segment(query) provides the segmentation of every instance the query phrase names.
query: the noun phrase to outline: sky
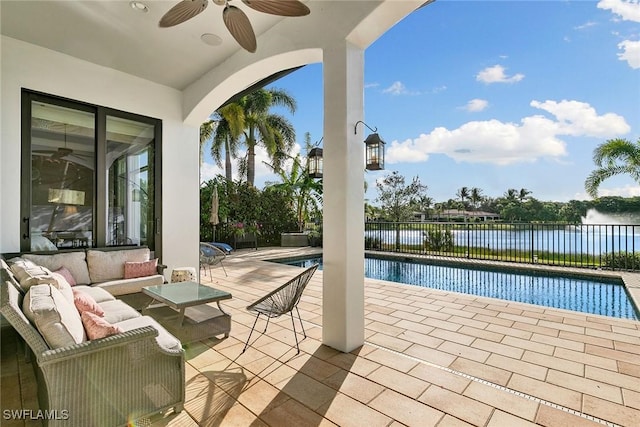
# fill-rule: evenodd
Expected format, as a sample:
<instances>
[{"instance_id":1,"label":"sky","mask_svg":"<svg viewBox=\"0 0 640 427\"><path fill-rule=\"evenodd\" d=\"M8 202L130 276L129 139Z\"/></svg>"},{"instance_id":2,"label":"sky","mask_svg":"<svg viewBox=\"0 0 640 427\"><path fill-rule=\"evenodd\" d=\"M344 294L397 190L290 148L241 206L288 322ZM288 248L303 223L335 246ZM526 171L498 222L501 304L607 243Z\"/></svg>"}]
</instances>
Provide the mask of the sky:
<instances>
[{"instance_id":1,"label":"sky","mask_svg":"<svg viewBox=\"0 0 640 427\"><path fill-rule=\"evenodd\" d=\"M364 122L377 129L386 146L386 170L365 173L368 188L365 198L374 205L377 196L376 183L394 170L409 180L417 176L428 188L427 194L437 203L455 198L460 187L479 188L485 196L500 197L510 188L527 189L537 200L552 201L587 200L583 182L595 166L592 159L593 150L608 139L623 138L635 142L640 138L640 2L636 0L465 1L457 0L438 0L406 17L383 35L365 50ZM322 138L323 118L322 64L310 64L267 86L286 90L296 99L297 109L294 115L275 110L286 115L296 131L299 152L308 131L315 142ZM604 180L599 195L640 196L640 186L627 176ZM256 187L277 179L259 160L256 171ZM201 173L204 182L222 171L207 154ZM266 160L265 152L258 152L258 159Z\"/></svg>"}]
</instances>

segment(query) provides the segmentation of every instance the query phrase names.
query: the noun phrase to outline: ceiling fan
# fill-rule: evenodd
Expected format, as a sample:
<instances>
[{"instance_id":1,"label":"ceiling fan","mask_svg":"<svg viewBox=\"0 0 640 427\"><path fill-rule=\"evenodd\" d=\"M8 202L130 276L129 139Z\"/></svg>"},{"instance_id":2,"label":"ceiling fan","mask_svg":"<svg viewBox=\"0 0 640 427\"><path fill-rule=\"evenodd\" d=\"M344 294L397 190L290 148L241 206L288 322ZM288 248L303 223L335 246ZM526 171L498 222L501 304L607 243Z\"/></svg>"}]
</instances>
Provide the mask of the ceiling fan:
<instances>
[{"instance_id":1,"label":"ceiling fan","mask_svg":"<svg viewBox=\"0 0 640 427\"><path fill-rule=\"evenodd\" d=\"M256 51L257 45L255 34L247 15L239 8L229 4L230 0L212 0L216 5L224 6L223 19L226 27L233 37L243 48L252 53ZM245 5L257 11L274 15L292 17L309 15L310 11L306 5L297 0L241 0ZM164 28L177 25L188 20L204 11L208 5L208 0L182 0L168 11L160 20L159 26Z\"/></svg>"}]
</instances>

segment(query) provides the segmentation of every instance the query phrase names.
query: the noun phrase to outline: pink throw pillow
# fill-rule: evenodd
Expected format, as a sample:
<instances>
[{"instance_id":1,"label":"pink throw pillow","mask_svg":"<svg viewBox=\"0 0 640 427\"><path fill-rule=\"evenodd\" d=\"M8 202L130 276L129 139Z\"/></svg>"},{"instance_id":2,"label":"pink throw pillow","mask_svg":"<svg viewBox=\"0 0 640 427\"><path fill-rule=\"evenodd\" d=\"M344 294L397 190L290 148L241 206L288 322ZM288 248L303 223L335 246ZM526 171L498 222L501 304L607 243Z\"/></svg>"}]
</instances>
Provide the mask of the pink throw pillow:
<instances>
[{"instance_id":1,"label":"pink throw pillow","mask_svg":"<svg viewBox=\"0 0 640 427\"><path fill-rule=\"evenodd\" d=\"M105 314L104 310L100 307L92 296L87 293L77 289L72 289L74 298L74 303L79 313L90 312L98 316L103 317Z\"/></svg>"},{"instance_id":2,"label":"pink throw pillow","mask_svg":"<svg viewBox=\"0 0 640 427\"><path fill-rule=\"evenodd\" d=\"M70 286L74 286L77 284L73 276L69 270L66 267L62 266L57 270L53 272L60 274L66 279Z\"/></svg>"},{"instance_id":3,"label":"pink throw pillow","mask_svg":"<svg viewBox=\"0 0 640 427\"><path fill-rule=\"evenodd\" d=\"M82 322L88 337L92 340L103 338L123 332L123 331L119 326L111 324L104 319L88 311L84 311L81 315Z\"/></svg>"},{"instance_id":4,"label":"pink throw pillow","mask_svg":"<svg viewBox=\"0 0 640 427\"><path fill-rule=\"evenodd\" d=\"M124 278L127 279L149 276L157 274L157 270L158 258L152 260L140 262L125 262L124 267Z\"/></svg>"}]
</instances>

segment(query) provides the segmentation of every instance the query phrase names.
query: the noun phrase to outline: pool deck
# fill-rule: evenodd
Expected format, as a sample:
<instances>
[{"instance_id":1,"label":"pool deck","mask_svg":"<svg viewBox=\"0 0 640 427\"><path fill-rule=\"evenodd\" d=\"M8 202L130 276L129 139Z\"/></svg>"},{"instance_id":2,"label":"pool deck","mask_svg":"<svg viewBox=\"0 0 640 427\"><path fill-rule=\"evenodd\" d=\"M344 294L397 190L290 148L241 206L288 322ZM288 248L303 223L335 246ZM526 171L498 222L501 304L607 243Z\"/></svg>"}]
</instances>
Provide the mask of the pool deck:
<instances>
[{"instance_id":1,"label":"pool deck","mask_svg":"<svg viewBox=\"0 0 640 427\"><path fill-rule=\"evenodd\" d=\"M365 344L348 355L322 345L322 270L315 273L299 305L308 337L300 343L301 355L296 355L291 319L284 317L271 322L267 335L254 339L246 353L240 353L254 319L243 307L298 273L300 268L262 261L268 259L318 253L310 248L262 248L257 251L238 251L224 260L228 278L220 267L212 268L212 277L201 274L201 282L232 292L233 298L223 304L233 316L230 338L205 340L187 346L187 399L183 413L154 417L144 422L156 426L419 426L578 426L600 425L640 426L640 322L410 286L365 278ZM17 357L11 331L2 330L2 409L37 408L33 376L21 356ZM629 290L640 289L640 274L623 273ZM2 426L38 424L3 420Z\"/></svg>"}]
</instances>

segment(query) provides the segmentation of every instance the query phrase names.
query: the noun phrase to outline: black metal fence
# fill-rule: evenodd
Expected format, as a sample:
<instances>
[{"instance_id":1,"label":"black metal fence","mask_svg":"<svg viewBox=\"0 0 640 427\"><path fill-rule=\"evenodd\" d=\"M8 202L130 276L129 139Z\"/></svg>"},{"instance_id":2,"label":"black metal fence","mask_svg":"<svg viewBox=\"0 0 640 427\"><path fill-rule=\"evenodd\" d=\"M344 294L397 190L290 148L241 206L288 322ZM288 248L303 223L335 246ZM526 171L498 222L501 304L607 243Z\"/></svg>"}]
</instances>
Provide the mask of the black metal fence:
<instances>
[{"instance_id":1,"label":"black metal fence","mask_svg":"<svg viewBox=\"0 0 640 427\"><path fill-rule=\"evenodd\" d=\"M415 254L425 254L476 259L543 264L548 265L626 270L640 270L640 225L610 224L605 225L581 224L476 223L434 222L365 222L365 249Z\"/></svg>"}]
</instances>

